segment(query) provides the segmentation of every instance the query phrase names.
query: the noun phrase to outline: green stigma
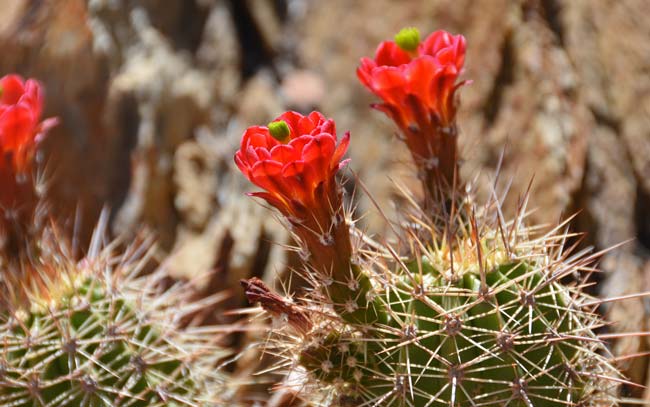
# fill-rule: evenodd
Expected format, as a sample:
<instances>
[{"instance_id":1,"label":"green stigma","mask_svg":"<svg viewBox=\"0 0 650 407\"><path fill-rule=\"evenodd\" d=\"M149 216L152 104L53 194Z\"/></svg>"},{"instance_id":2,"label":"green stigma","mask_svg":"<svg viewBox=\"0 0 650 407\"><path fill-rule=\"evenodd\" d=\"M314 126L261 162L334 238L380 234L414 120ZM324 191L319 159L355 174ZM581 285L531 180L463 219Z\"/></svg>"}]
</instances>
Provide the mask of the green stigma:
<instances>
[{"instance_id":1,"label":"green stigma","mask_svg":"<svg viewBox=\"0 0 650 407\"><path fill-rule=\"evenodd\" d=\"M279 121L270 122L268 125L269 132L272 137L281 142L286 142L290 135L290 129L287 123L282 120L277 120Z\"/></svg>"},{"instance_id":2,"label":"green stigma","mask_svg":"<svg viewBox=\"0 0 650 407\"><path fill-rule=\"evenodd\" d=\"M420 34L418 29L414 27L407 27L402 29L395 35L394 39L397 45L403 50L408 52L412 52L416 50L420 42Z\"/></svg>"}]
</instances>

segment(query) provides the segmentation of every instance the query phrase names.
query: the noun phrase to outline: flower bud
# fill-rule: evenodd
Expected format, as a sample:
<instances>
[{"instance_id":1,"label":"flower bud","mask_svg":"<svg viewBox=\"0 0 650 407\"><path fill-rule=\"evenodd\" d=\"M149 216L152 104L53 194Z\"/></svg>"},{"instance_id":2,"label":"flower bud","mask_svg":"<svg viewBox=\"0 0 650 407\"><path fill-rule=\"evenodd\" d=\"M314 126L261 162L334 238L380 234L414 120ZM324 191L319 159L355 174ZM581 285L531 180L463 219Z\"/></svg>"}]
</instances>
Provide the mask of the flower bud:
<instances>
[{"instance_id":1,"label":"flower bud","mask_svg":"<svg viewBox=\"0 0 650 407\"><path fill-rule=\"evenodd\" d=\"M284 142L288 141L291 132L289 127L287 123L283 120L271 122L268 125L269 132L272 137L280 142Z\"/></svg>"},{"instance_id":2,"label":"flower bud","mask_svg":"<svg viewBox=\"0 0 650 407\"><path fill-rule=\"evenodd\" d=\"M420 34L417 28L413 27L406 27L401 30L396 34L394 38L397 45L403 50L407 52L411 52L415 51L420 43Z\"/></svg>"}]
</instances>

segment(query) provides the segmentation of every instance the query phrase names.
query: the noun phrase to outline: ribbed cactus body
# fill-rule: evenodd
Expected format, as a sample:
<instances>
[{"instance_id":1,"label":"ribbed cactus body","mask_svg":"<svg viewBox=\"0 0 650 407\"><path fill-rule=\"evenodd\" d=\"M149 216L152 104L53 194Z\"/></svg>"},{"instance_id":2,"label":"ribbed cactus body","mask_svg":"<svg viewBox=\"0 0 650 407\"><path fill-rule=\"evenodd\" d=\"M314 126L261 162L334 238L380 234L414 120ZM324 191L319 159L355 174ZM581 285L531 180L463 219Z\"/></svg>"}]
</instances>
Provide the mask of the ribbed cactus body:
<instances>
[{"instance_id":1,"label":"ribbed cactus body","mask_svg":"<svg viewBox=\"0 0 650 407\"><path fill-rule=\"evenodd\" d=\"M47 406L127 406L138 407L161 406L208 406L219 405L217 396L221 388L214 363L222 354L213 343L214 334L182 329L179 324L185 312L174 308L182 298L176 286L160 298L153 294L159 290L149 286L159 283L155 278L107 278L97 272L83 277L75 278L53 297L30 310L18 309L10 314L0 315L0 405L16 407Z\"/></svg>"},{"instance_id":2,"label":"ribbed cactus body","mask_svg":"<svg viewBox=\"0 0 650 407\"><path fill-rule=\"evenodd\" d=\"M471 272L447 277L433 270L414 281L401 281L391 298L390 311L393 316L389 324L397 333L388 338L394 350L385 352L392 357L383 364L398 370L393 374L405 377L404 392L413 392L414 406L500 404L505 403L514 406L554 406L579 401L590 381L576 377L583 363L589 359L587 350L581 350L576 341L562 335L574 335L578 327L590 324L581 320L579 310L569 308L570 292L558 284L543 285L539 272L525 263L513 263L500 266L486 273L486 291L482 293L480 276ZM416 270L412 270L411 276L417 276Z\"/></svg>"},{"instance_id":3,"label":"ribbed cactus body","mask_svg":"<svg viewBox=\"0 0 650 407\"><path fill-rule=\"evenodd\" d=\"M534 250L519 249L519 255L506 253L504 245L485 238L480 243L485 256L477 256L475 251L457 249L451 256L445 248L432 249L424 255L374 272L367 270L367 275L374 276L371 291L359 294L373 299L368 308L372 315L379 315L372 323L359 323L343 317L336 322L320 322L304 340L297 361L317 381L339 396L325 405L398 406L485 406L542 407L615 405L618 373L607 361L607 349L594 332L603 322L594 312L592 299L573 283L563 283L561 279L579 268L575 262L553 257L549 247L532 245ZM476 249L474 241L469 239L457 246Z\"/></svg>"}]
</instances>

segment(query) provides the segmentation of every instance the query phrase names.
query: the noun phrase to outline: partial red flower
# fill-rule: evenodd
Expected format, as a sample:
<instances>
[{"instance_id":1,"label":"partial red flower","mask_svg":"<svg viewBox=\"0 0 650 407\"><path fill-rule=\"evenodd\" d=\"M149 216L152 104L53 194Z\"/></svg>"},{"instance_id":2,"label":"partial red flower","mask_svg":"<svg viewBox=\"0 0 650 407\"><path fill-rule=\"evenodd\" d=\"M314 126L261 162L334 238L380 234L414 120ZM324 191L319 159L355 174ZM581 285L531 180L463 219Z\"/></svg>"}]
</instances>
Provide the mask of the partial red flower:
<instances>
[{"instance_id":1,"label":"partial red flower","mask_svg":"<svg viewBox=\"0 0 650 407\"><path fill-rule=\"evenodd\" d=\"M313 112L306 116L293 112L286 112L277 118L274 122L284 121L288 125L289 135L285 141L280 141L272 136L267 126L254 126L247 129L243 136L240 149L235 156L236 163L244 175L253 183L266 191L252 194L263 198L288 216L303 217L305 210L313 210L325 205L338 204L327 200L336 200L337 191L335 174L346 163L341 161L347 149L350 135L346 133L338 147L334 121L327 119L319 112Z\"/></svg>"},{"instance_id":2,"label":"partial red flower","mask_svg":"<svg viewBox=\"0 0 650 407\"><path fill-rule=\"evenodd\" d=\"M429 35L424 41L420 41L417 29L409 28L401 31L396 37L396 41L385 41L380 44L373 59L363 57L357 72L360 82L382 99L383 103L373 106L389 116L399 127L425 183L425 189L434 190L440 183L452 185L457 168L456 137L457 133L455 119L457 107L456 90L466 82L457 82L464 65L466 45L464 37L460 35L455 36L445 31L437 31Z\"/></svg>"},{"instance_id":3,"label":"partial red flower","mask_svg":"<svg viewBox=\"0 0 650 407\"><path fill-rule=\"evenodd\" d=\"M3 157L3 165L9 164L16 173L23 173L29 169L36 147L50 127L55 124L55 120L51 119L41 122L41 117L43 102L43 92L39 82L32 79L25 81L18 75L8 75L0 79L0 151Z\"/></svg>"},{"instance_id":4,"label":"partial red flower","mask_svg":"<svg viewBox=\"0 0 650 407\"><path fill-rule=\"evenodd\" d=\"M49 119L41 122L41 116L43 104L43 94L41 85L38 81L31 79L24 81L20 76L12 74L0 78L0 189L0 204L4 209L15 205L24 206L21 196L27 198L33 186L28 181L31 175L32 162L37 147L48 129L56 123L56 119Z\"/></svg>"}]
</instances>

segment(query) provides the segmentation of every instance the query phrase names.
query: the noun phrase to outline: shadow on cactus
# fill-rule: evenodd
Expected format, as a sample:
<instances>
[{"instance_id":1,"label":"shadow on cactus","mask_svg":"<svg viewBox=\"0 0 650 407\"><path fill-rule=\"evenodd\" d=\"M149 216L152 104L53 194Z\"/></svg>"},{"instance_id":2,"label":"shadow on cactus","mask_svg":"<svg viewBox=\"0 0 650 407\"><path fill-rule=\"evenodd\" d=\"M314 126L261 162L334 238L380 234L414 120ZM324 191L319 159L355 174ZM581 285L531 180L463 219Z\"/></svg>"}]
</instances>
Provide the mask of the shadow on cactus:
<instances>
[{"instance_id":1,"label":"shadow on cactus","mask_svg":"<svg viewBox=\"0 0 650 407\"><path fill-rule=\"evenodd\" d=\"M342 188L336 177L349 136L338 145L334 123L316 112L305 117L293 112L285 113L268 126L251 127L245 134L235 160L247 179L266 191L254 194L279 210L296 239L305 268L298 271L313 288L298 299L279 296L258 279L242 281L250 302L259 302L265 312L281 322L272 329L271 342L282 360L277 367L289 371L294 379L283 384L296 387L303 398L321 406L514 406L529 407L618 405L620 384L634 385L624 379L597 330L607 324L595 310L601 302L582 291L598 255L570 247L566 222L546 233L525 224L527 193L514 220L505 221L496 192L488 202L477 204L471 186L462 182L458 172L456 109L465 49L465 39L439 30L421 42L417 29L408 29L380 45L374 59L364 58L358 72L361 82L384 101L376 107L396 122L412 155L422 187L422 194L401 191L412 207L403 209L403 219L391 225L399 237L395 242L380 242L358 230L343 207Z\"/></svg>"}]
</instances>

